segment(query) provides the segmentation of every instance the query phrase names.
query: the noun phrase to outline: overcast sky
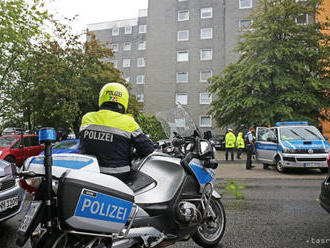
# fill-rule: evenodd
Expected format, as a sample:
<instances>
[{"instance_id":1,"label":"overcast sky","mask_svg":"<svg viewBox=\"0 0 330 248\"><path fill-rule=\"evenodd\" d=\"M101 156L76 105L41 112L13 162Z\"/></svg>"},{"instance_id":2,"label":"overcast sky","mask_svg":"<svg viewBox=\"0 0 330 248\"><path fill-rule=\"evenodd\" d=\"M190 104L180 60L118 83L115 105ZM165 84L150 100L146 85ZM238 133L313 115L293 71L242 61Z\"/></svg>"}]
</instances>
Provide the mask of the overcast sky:
<instances>
[{"instance_id":1,"label":"overcast sky","mask_svg":"<svg viewBox=\"0 0 330 248\"><path fill-rule=\"evenodd\" d=\"M138 9L146 9L148 5L148 0L50 0L49 6L49 10L56 15L58 19L66 17L71 18L75 15L79 15L78 19L75 24L74 29L78 31L86 29L87 24L102 22L134 18L138 17Z\"/></svg>"}]
</instances>

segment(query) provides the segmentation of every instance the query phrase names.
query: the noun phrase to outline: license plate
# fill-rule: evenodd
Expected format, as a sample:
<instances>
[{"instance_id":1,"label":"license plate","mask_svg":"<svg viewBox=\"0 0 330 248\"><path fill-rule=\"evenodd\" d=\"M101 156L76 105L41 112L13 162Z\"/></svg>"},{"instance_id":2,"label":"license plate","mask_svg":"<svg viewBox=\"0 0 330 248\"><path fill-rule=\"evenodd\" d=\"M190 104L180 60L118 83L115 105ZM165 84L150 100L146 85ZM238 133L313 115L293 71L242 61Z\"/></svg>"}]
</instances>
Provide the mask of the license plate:
<instances>
[{"instance_id":1,"label":"license plate","mask_svg":"<svg viewBox=\"0 0 330 248\"><path fill-rule=\"evenodd\" d=\"M304 163L304 167L321 167L320 164L316 163Z\"/></svg>"},{"instance_id":2,"label":"license plate","mask_svg":"<svg viewBox=\"0 0 330 248\"><path fill-rule=\"evenodd\" d=\"M16 196L2 201L0 201L0 212L3 212L18 205L18 196Z\"/></svg>"},{"instance_id":3,"label":"license plate","mask_svg":"<svg viewBox=\"0 0 330 248\"><path fill-rule=\"evenodd\" d=\"M32 222L32 221L36 215L40 207L42 202L40 201L32 201L28 209L22 222L21 223L19 229L17 230L25 233L28 229Z\"/></svg>"}]
</instances>

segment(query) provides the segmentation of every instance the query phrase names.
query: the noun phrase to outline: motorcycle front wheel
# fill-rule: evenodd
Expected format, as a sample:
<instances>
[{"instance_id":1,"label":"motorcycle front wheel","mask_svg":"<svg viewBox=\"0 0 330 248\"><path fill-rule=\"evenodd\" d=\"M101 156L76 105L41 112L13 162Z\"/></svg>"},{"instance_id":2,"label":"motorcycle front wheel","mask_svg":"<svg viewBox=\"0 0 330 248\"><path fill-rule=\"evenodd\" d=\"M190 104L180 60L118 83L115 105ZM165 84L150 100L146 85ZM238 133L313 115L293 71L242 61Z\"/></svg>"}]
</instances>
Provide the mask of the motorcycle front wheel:
<instances>
[{"instance_id":1,"label":"motorcycle front wheel","mask_svg":"<svg viewBox=\"0 0 330 248\"><path fill-rule=\"evenodd\" d=\"M216 247L221 240L224 234L226 221L225 211L220 199L211 198L210 205L216 217L216 218L209 216L197 227L197 231L193 234L192 238L194 242L201 246L205 248L209 248Z\"/></svg>"}]
</instances>

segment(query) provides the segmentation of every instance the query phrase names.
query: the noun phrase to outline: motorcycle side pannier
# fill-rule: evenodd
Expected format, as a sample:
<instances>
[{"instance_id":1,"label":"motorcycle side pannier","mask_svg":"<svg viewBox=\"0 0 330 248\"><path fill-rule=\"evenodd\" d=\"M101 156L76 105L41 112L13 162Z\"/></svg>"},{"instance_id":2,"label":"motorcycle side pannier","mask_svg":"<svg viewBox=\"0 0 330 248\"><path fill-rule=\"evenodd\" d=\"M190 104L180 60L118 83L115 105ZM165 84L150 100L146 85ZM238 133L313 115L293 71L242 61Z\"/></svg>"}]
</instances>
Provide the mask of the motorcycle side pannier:
<instances>
[{"instance_id":1,"label":"motorcycle side pannier","mask_svg":"<svg viewBox=\"0 0 330 248\"><path fill-rule=\"evenodd\" d=\"M79 171L75 171L71 170L66 173L60 178L58 190L58 201L59 217L65 229L72 229L88 232L117 233L121 231L125 225L132 209L134 201L134 195L132 191L128 186L118 179L109 175Z\"/></svg>"}]
</instances>

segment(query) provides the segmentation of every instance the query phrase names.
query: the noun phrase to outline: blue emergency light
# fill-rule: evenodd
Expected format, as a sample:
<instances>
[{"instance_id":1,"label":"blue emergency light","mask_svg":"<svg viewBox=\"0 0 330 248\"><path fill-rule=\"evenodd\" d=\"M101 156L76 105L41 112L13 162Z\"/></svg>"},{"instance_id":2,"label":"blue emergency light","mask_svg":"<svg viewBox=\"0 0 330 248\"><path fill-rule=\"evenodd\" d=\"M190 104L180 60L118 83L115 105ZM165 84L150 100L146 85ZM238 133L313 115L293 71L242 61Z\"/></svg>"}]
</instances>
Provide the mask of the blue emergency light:
<instances>
[{"instance_id":1,"label":"blue emergency light","mask_svg":"<svg viewBox=\"0 0 330 248\"><path fill-rule=\"evenodd\" d=\"M40 143L51 142L51 143L56 141L56 133L54 128L46 127L39 130L39 141Z\"/></svg>"},{"instance_id":2,"label":"blue emergency light","mask_svg":"<svg viewBox=\"0 0 330 248\"><path fill-rule=\"evenodd\" d=\"M308 122L306 121L294 121L290 122L290 121L288 122L276 122L276 126L295 126L308 125Z\"/></svg>"}]
</instances>

